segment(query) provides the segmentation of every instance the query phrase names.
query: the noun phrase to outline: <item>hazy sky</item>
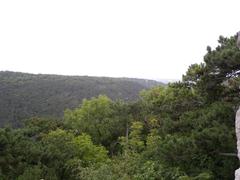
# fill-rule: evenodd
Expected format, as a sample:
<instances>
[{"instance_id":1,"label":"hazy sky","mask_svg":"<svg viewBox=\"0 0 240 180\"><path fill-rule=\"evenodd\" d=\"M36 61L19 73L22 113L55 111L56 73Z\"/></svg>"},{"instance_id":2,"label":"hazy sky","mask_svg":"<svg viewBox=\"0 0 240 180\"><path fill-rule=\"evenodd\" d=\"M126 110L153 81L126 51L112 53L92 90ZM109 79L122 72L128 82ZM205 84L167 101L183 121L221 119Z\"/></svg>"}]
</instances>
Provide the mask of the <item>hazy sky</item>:
<instances>
[{"instance_id":1,"label":"hazy sky","mask_svg":"<svg viewBox=\"0 0 240 180\"><path fill-rule=\"evenodd\" d=\"M127 77L134 77L156 79L160 78L171 79L180 79L190 64L201 62L205 53L207 45L216 46L219 35L230 36L240 30L240 0L156 0L107 0L64 0L0 0L0 70L6 70L36 73L42 73L76 75Z\"/></svg>"}]
</instances>

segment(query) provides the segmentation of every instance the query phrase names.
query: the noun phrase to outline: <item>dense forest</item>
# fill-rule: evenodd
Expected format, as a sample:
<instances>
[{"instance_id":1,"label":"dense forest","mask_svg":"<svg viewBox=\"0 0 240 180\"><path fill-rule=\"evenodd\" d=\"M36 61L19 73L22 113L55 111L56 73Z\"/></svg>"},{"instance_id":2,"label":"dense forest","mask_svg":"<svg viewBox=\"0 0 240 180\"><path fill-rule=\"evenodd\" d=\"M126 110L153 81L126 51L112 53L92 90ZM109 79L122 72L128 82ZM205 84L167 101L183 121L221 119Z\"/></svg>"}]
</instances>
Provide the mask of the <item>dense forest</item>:
<instances>
[{"instance_id":1,"label":"dense forest","mask_svg":"<svg viewBox=\"0 0 240 180\"><path fill-rule=\"evenodd\" d=\"M215 48L208 47L202 63L190 65L181 82L172 83L164 87L155 87L151 89L141 91L139 100L132 102L121 100L114 100L105 95L101 95L83 100L79 106L74 109L66 109L62 118L47 118L35 117L25 120L23 127L15 129L8 127L0 129L0 179L35 180L43 179L50 180L154 180L232 180L239 163L236 155L236 141L234 128L235 112L239 105L240 67L240 51L236 46L236 35L229 38L220 36L219 45ZM43 103L37 99L33 103Z\"/></svg>"},{"instance_id":2,"label":"dense forest","mask_svg":"<svg viewBox=\"0 0 240 180\"><path fill-rule=\"evenodd\" d=\"M114 100L121 99L129 101L137 100L138 94L141 90L146 89L159 85L163 85L163 83L151 80L127 78L115 78L99 77L77 76L44 75L40 74L36 75L32 74L3 71L0 74L0 126L9 125L16 127L20 126L22 120L35 116L47 117L52 116L52 117L61 118L65 109L73 109L79 106L79 105L84 98L89 98L104 94Z\"/></svg>"}]
</instances>

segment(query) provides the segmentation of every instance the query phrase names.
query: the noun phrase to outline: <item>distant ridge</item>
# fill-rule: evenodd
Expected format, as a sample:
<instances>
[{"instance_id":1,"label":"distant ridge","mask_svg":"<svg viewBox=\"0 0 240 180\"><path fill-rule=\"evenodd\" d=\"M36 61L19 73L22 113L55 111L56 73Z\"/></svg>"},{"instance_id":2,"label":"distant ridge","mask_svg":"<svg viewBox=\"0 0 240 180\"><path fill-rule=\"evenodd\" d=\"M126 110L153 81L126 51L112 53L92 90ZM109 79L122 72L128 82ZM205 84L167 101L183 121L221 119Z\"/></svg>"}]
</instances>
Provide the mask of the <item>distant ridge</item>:
<instances>
[{"instance_id":1,"label":"distant ridge","mask_svg":"<svg viewBox=\"0 0 240 180\"><path fill-rule=\"evenodd\" d=\"M89 98L97 96L100 94L105 94L114 100L121 99L129 101L136 100L140 91L144 89L147 89L155 86L164 85L163 83L157 81L151 80L131 78L118 78L102 77L80 76L47 75L45 74L33 74L16 72L6 71L0 71L0 126L8 124L15 126L19 126L21 120L34 116L49 116L60 117L63 115L63 111L68 108L72 109L78 106L84 98Z\"/></svg>"},{"instance_id":2,"label":"distant ridge","mask_svg":"<svg viewBox=\"0 0 240 180\"><path fill-rule=\"evenodd\" d=\"M177 82L182 80L179 79L153 79L157 81L165 84Z\"/></svg>"}]
</instances>

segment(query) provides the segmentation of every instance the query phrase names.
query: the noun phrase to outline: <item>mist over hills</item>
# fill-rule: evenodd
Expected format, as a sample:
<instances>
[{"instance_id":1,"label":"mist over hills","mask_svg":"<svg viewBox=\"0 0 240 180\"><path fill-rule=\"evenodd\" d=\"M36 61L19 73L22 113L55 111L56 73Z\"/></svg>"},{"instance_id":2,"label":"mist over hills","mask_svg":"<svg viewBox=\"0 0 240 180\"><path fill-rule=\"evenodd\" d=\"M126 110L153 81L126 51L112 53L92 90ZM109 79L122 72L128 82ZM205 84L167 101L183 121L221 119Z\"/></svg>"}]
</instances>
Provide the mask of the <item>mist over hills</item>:
<instances>
[{"instance_id":1,"label":"mist over hills","mask_svg":"<svg viewBox=\"0 0 240 180\"><path fill-rule=\"evenodd\" d=\"M128 101L133 101L137 99L138 95L141 90L150 88L155 86L164 85L163 83L152 80L129 78L92 77L88 76L67 76L59 75L33 74L16 72L6 71L0 71L0 127L9 124L15 126L19 126L21 120L34 116L48 116L61 117L65 109L69 108L72 109L78 106L84 98L89 98L103 94L107 95L114 100L121 99Z\"/></svg>"},{"instance_id":2,"label":"mist over hills","mask_svg":"<svg viewBox=\"0 0 240 180\"><path fill-rule=\"evenodd\" d=\"M182 81L179 79L163 79L158 78L154 79L154 80L165 84L177 82Z\"/></svg>"}]
</instances>

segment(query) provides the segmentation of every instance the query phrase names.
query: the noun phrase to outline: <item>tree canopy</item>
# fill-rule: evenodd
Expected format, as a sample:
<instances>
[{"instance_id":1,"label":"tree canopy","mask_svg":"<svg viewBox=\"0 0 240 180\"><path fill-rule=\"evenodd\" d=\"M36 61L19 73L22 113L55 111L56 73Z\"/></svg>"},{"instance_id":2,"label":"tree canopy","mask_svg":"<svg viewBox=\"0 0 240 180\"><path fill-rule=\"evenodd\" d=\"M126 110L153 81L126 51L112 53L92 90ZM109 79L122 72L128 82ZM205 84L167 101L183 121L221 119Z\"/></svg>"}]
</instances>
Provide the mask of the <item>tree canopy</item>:
<instances>
[{"instance_id":1,"label":"tree canopy","mask_svg":"<svg viewBox=\"0 0 240 180\"><path fill-rule=\"evenodd\" d=\"M219 45L213 50L209 47L202 63L190 65L181 82L169 83L167 87L155 87L141 92L138 100L134 102L129 102L121 100L115 100L105 95L101 95L83 100L79 106L73 109L66 109L62 118L53 118L33 117L25 121L23 127L15 129L7 127L0 129L0 179L37 180L41 179L66 180L97 180L101 179L112 180L153 180L157 179L164 180L198 180L233 179L235 170L239 163L236 155L236 141L234 125L236 109L239 105L240 65L240 51L235 44L236 37L225 38L221 36L219 40Z\"/></svg>"}]
</instances>

